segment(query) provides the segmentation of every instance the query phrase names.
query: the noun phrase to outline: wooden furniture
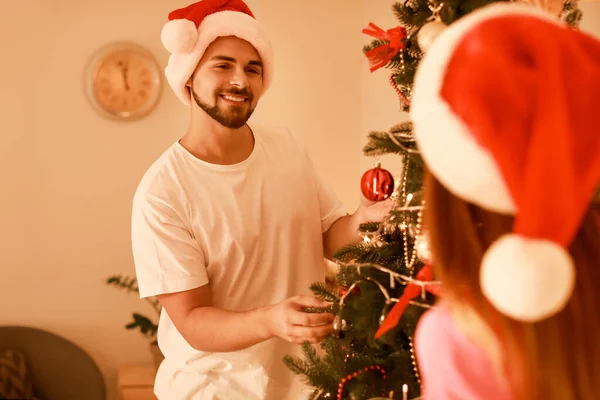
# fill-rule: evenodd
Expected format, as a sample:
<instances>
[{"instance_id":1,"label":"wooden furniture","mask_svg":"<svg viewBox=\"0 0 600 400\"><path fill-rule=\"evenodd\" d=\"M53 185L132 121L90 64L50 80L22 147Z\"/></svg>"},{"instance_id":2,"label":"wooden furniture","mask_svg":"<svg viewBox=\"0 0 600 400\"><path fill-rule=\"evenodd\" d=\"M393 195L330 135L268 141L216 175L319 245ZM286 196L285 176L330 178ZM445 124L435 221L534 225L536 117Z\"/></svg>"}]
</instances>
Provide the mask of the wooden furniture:
<instances>
[{"instance_id":1,"label":"wooden furniture","mask_svg":"<svg viewBox=\"0 0 600 400\"><path fill-rule=\"evenodd\" d=\"M117 380L119 400L157 400L157 398L153 392L154 381L156 373L156 368L150 365L139 365L135 366L130 366L119 368Z\"/></svg>"}]
</instances>

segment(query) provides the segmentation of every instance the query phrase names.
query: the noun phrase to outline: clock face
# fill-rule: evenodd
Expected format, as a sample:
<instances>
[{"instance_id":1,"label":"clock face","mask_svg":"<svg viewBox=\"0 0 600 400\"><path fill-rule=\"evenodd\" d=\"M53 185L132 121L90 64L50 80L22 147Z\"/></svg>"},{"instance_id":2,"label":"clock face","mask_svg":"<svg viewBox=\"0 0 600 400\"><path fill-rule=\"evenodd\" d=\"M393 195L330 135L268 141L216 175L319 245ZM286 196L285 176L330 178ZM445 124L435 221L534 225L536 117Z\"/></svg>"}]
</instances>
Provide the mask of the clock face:
<instances>
[{"instance_id":1,"label":"clock face","mask_svg":"<svg viewBox=\"0 0 600 400\"><path fill-rule=\"evenodd\" d=\"M135 119L143 116L150 112L158 100L160 89L160 78L158 66L150 54L137 46L123 44L110 46L97 54L96 59L89 76L89 88L93 102L104 114L121 119Z\"/></svg>"}]
</instances>

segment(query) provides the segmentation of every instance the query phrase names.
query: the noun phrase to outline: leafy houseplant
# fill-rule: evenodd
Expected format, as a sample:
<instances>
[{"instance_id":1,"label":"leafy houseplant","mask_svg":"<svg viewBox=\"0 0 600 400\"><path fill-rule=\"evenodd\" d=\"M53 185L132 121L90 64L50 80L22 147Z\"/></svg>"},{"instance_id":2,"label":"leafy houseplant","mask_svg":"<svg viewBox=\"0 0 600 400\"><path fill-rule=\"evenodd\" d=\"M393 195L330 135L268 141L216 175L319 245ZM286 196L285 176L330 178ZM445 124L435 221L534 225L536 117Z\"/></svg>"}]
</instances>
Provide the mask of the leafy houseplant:
<instances>
[{"instance_id":1,"label":"leafy houseplant","mask_svg":"<svg viewBox=\"0 0 600 400\"><path fill-rule=\"evenodd\" d=\"M150 343L150 349L156 366L159 365L163 357L158 347L158 344L156 338L158 329L158 325L149 318L139 313L134 312L132 315L133 320L124 326L128 330L133 330L138 329L143 336L152 340ZM139 290L136 278L128 276L118 275L114 275L107 278L106 283L111 286L125 290L128 293L135 293L139 296ZM152 308L159 318L160 317L161 307L158 300L155 298L144 298L152 307Z\"/></svg>"}]
</instances>

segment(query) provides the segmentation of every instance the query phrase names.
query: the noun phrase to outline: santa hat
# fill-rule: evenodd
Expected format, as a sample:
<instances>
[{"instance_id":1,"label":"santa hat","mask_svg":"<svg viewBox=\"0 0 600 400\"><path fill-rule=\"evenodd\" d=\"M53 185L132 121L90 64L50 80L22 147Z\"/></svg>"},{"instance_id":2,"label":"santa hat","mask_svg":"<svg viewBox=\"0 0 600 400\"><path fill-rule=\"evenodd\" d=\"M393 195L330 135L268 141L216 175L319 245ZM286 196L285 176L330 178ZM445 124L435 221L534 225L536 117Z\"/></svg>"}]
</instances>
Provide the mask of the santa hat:
<instances>
[{"instance_id":1,"label":"santa hat","mask_svg":"<svg viewBox=\"0 0 600 400\"><path fill-rule=\"evenodd\" d=\"M411 116L419 149L429 169L447 189L460 198L492 211L516 216L513 231L494 242L484 255L480 271L480 283L483 294L501 312L515 319L530 322L542 320L562 310L570 299L575 283L575 267L568 250L591 203L600 179L600 41L571 29L555 17L531 5L515 3L493 3L463 17L441 33L421 61L415 77L411 107Z\"/></svg>"},{"instance_id":2,"label":"santa hat","mask_svg":"<svg viewBox=\"0 0 600 400\"><path fill-rule=\"evenodd\" d=\"M268 89L273 77L273 51L266 30L255 18L248 6L241 0L203 0L173 11L168 16L169 20L162 29L161 38L163 45L171 54L165 72L167 80L179 99L187 105L191 103L190 95L186 85L207 48L217 37L234 36L246 40L256 49L260 56L263 64L263 75L264 91Z\"/></svg>"}]
</instances>

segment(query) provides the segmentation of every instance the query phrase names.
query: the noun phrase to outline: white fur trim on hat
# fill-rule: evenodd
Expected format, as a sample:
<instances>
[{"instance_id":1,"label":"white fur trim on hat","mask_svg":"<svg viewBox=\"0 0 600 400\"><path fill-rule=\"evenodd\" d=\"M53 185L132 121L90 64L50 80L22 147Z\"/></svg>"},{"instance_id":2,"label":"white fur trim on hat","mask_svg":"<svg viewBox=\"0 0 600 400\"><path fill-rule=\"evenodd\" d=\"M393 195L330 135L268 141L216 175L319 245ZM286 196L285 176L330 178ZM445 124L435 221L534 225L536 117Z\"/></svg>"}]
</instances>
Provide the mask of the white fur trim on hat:
<instances>
[{"instance_id":1,"label":"white fur trim on hat","mask_svg":"<svg viewBox=\"0 0 600 400\"><path fill-rule=\"evenodd\" d=\"M575 268L572 258L563 247L547 240L532 239L516 234L509 234L502 237L491 245L483 257L480 274L480 283L482 291L491 304L504 314L517 320L528 322L534 322L542 320L551 316L562 310L568 302L574 289L575 283Z\"/></svg>"},{"instance_id":2,"label":"white fur trim on hat","mask_svg":"<svg viewBox=\"0 0 600 400\"><path fill-rule=\"evenodd\" d=\"M441 92L446 70L454 51L460 43L464 34L479 23L497 16L518 14L533 15L551 21L557 20L533 5L513 3L493 3L463 17L451 25L439 35L421 61L415 75L411 105L411 117L419 150L428 167L441 183L457 196L492 211L508 214L516 214L516 207L499 169L489 151L480 146L463 122L455 115L441 96Z\"/></svg>"},{"instance_id":3,"label":"white fur trim on hat","mask_svg":"<svg viewBox=\"0 0 600 400\"><path fill-rule=\"evenodd\" d=\"M191 105L191 99L186 86L208 46L219 37L234 36L246 40L257 50L263 64L263 93L267 90L273 80L274 66L274 59L273 50L265 28L254 18L244 13L235 11L221 11L208 16L203 20L198 29L197 41L193 49L187 53L172 53L165 71L167 80L177 96L184 104Z\"/></svg>"}]
</instances>

